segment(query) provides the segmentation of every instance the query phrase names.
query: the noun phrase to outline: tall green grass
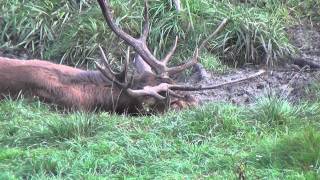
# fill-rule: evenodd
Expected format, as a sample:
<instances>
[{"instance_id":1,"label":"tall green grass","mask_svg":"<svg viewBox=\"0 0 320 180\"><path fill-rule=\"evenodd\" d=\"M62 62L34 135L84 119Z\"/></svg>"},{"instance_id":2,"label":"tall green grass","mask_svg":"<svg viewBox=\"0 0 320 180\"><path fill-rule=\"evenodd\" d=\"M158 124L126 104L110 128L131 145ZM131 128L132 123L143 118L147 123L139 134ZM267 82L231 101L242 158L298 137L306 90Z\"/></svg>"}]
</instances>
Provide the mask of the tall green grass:
<instances>
[{"instance_id":1,"label":"tall green grass","mask_svg":"<svg viewBox=\"0 0 320 180\"><path fill-rule=\"evenodd\" d=\"M290 14L287 6L274 6L272 10L266 7L250 6L243 4L233 4L225 0L212 2L205 0L182 1L183 11L177 13L169 1L151 1L149 13L152 21L149 42L150 47L158 57L162 57L172 44L176 35L180 36L180 41L174 63L180 62L192 54L193 50L202 39L212 33L222 19L226 18L230 20L226 29L216 39L212 39L207 47L207 54L233 64L254 63L273 63L278 57L292 53L294 49L287 37L285 30ZM16 53L20 51L26 51L34 56L57 61L63 63L77 65L91 64L92 60L98 58L97 48L100 44L114 54L116 60L119 60L123 53L124 46L123 42L119 41L107 26L95 1L83 0L78 4L73 1L31 1L5 0L0 2L0 9L2 13L1 32L0 40L1 48ZM135 36L139 34L142 24L142 1L134 0L135 1L115 0L111 3L115 13L116 21L122 28ZM120 42L115 44L109 42Z\"/></svg>"}]
</instances>

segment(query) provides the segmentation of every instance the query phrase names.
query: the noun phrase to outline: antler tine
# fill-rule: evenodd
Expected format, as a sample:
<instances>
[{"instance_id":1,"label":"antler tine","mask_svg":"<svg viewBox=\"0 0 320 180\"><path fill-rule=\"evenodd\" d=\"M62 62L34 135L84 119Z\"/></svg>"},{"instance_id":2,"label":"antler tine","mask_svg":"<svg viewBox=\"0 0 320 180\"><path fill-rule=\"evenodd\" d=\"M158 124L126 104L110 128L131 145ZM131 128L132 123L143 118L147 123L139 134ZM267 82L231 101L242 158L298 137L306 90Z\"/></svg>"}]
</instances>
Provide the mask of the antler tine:
<instances>
[{"instance_id":1,"label":"antler tine","mask_svg":"<svg viewBox=\"0 0 320 180\"><path fill-rule=\"evenodd\" d=\"M165 69L166 67L159 61L153 55L148 48L146 40L149 32L149 23L148 6L146 2L145 3L145 8L144 13L145 18L144 29L142 33L142 36L138 39L133 37L125 32L114 23L110 6L109 0L98 0L99 5L106 20L108 25L112 30L114 32L129 45L133 47L137 53L138 54L142 57L144 61L148 64L158 73L165 73Z\"/></svg>"},{"instance_id":2,"label":"antler tine","mask_svg":"<svg viewBox=\"0 0 320 180\"><path fill-rule=\"evenodd\" d=\"M104 65L108 70L111 74L116 74L111 68L105 53L101 46L100 45L98 46L103 59L103 63Z\"/></svg>"},{"instance_id":3,"label":"antler tine","mask_svg":"<svg viewBox=\"0 0 320 180\"><path fill-rule=\"evenodd\" d=\"M201 45L199 49L197 47L193 56L190 61L176 67L170 67L172 68L167 67L167 64L170 60L176 48L177 44L177 37L175 43L164 59L161 61L156 58L148 48L147 44L147 40L149 32L149 23L148 6L148 2L149 1L145 0L144 17L144 26L140 38L135 38L125 32L114 23L110 6L109 0L98 0L100 7L109 27L117 34L119 38L123 39L128 45L132 46L138 55L150 66L154 69L156 73L162 76L169 76L180 72L192 66L197 63L198 56L199 52L203 47L208 40L220 32L225 26L228 20L224 20L213 34L208 37ZM145 66L140 68L145 69Z\"/></svg>"},{"instance_id":4,"label":"antler tine","mask_svg":"<svg viewBox=\"0 0 320 180\"><path fill-rule=\"evenodd\" d=\"M113 18L112 12L110 6L109 0L98 0L99 5L105 18L108 25L112 30L115 33L122 39L128 43L128 44L132 44L137 43L137 40L125 32L114 23Z\"/></svg>"},{"instance_id":5,"label":"antler tine","mask_svg":"<svg viewBox=\"0 0 320 180\"><path fill-rule=\"evenodd\" d=\"M191 60L181 65L175 67L169 68L168 67L167 73L170 75L172 75L180 72L191 67L197 63L199 52L200 51L204 48L205 44L212 38L222 31L225 27L227 25L228 19L224 19L220 24L216 30L202 42L200 46L196 48L193 56Z\"/></svg>"},{"instance_id":6,"label":"antler tine","mask_svg":"<svg viewBox=\"0 0 320 180\"><path fill-rule=\"evenodd\" d=\"M103 58L103 62L105 67L104 69L99 63L95 62L96 66L101 73L108 79L113 82L118 86L122 88L126 88L126 83L122 83L118 81L116 77L116 73L113 72L108 61L106 56L101 46L99 44L99 47L101 54Z\"/></svg>"},{"instance_id":7,"label":"antler tine","mask_svg":"<svg viewBox=\"0 0 320 180\"><path fill-rule=\"evenodd\" d=\"M149 19L149 15L148 11L149 9L148 4L148 0L145 0L144 3L144 21L143 32L140 38L143 42L147 43L147 39L149 34L150 28L149 29L150 24Z\"/></svg>"},{"instance_id":8,"label":"antler tine","mask_svg":"<svg viewBox=\"0 0 320 180\"><path fill-rule=\"evenodd\" d=\"M130 58L130 47L127 48L126 59L123 71L122 73L124 73L124 81L127 85L128 81L128 69Z\"/></svg>"},{"instance_id":9,"label":"antler tine","mask_svg":"<svg viewBox=\"0 0 320 180\"><path fill-rule=\"evenodd\" d=\"M181 98L185 98L181 96L174 92L174 90L185 91L194 91L207 90L214 89L231 84L243 82L243 81L255 78L267 72L264 69L260 70L256 73L249 75L249 76L238 79L224 83L219 84L210 86L197 86L179 85L175 85L166 83L162 83L156 86L147 86L143 88L145 89L139 90L135 90L129 89L127 92L133 96L138 96L136 97L147 95L151 96L157 98L155 99L163 100L166 98L162 96L158 93L167 91L170 95L175 96Z\"/></svg>"},{"instance_id":10,"label":"antler tine","mask_svg":"<svg viewBox=\"0 0 320 180\"><path fill-rule=\"evenodd\" d=\"M147 96L151 96L159 100L163 100L167 98L159 94L159 92L163 92L169 90L169 84L165 83L162 83L156 86L145 86L143 89L137 90L128 89L127 92L132 96L136 97Z\"/></svg>"},{"instance_id":11,"label":"antler tine","mask_svg":"<svg viewBox=\"0 0 320 180\"><path fill-rule=\"evenodd\" d=\"M125 85L116 80L115 76L110 73L110 72L105 69L97 62L95 62L95 64L98 70L109 80L114 83L118 86L122 88L125 88Z\"/></svg>"},{"instance_id":12,"label":"antler tine","mask_svg":"<svg viewBox=\"0 0 320 180\"><path fill-rule=\"evenodd\" d=\"M167 72L169 75L173 75L182 71L191 67L197 63L198 61L199 52L199 48L196 48L194 52L194 54L192 58L190 58L192 59L183 64L175 67L168 68Z\"/></svg>"},{"instance_id":13,"label":"antler tine","mask_svg":"<svg viewBox=\"0 0 320 180\"><path fill-rule=\"evenodd\" d=\"M177 35L174 43L174 44L171 49L162 61L165 65L170 61L176 49L178 42L178 37Z\"/></svg>"}]
</instances>

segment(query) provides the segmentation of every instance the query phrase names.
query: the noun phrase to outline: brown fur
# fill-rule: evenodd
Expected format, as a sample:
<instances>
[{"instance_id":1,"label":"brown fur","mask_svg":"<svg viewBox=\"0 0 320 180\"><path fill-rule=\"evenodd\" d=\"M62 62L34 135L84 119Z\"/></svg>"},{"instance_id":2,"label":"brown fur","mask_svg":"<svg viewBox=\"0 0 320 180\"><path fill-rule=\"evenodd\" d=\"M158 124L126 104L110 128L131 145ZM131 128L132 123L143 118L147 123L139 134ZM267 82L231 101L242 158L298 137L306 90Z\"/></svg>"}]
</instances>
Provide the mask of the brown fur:
<instances>
[{"instance_id":1,"label":"brown fur","mask_svg":"<svg viewBox=\"0 0 320 180\"><path fill-rule=\"evenodd\" d=\"M155 101L150 97L133 98L117 87L110 81L105 78L100 71L87 71L63 65L55 64L50 62L39 60L21 60L4 58L0 57L0 99L6 96L16 97L21 92L28 97L38 97L43 101L56 104L60 107L71 109L78 109L88 111L99 109L111 112L115 112L124 113L122 112L134 113L141 112L145 105L157 111L164 111L165 107L164 102ZM173 80L158 77L153 74L144 74L137 77L133 78L133 88L136 89L142 88L146 85L156 85L162 82L170 82ZM178 106L179 110L179 104L184 104L195 103L194 99L189 99L188 102L178 102L174 107Z\"/></svg>"}]
</instances>

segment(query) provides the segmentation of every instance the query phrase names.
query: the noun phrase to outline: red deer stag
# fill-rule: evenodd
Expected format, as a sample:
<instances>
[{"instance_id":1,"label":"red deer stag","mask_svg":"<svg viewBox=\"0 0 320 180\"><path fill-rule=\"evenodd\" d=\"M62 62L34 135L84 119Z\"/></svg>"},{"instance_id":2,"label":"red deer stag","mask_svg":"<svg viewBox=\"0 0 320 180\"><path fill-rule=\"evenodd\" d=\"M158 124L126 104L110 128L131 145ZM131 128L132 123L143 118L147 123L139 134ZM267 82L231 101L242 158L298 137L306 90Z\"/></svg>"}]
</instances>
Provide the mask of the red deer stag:
<instances>
[{"instance_id":1,"label":"red deer stag","mask_svg":"<svg viewBox=\"0 0 320 180\"><path fill-rule=\"evenodd\" d=\"M125 112L130 113L138 113L143 112L146 108L160 112L164 111L168 105L175 106L181 108L188 106L197 104L197 100L182 91L192 91L216 88L222 84L208 87L196 87L177 84L169 77L191 67L197 62L199 49L197 47L193 56L190 60L183 64L175 67L168 67L167 65L175 51L178 39L176 38L175 43L164 59L158 60L150 51L147 46L147 40L149 32L149 26L148 7L146 1L144 12L144 26L142 32L141 37L135 38L126 33L114 23L109 1L107 0L97 0L108 25L115 34L121 39L125 41L128 45L133 47L136 54L134 61L135 73L128 73L129 51L122 73L114 73L111 69L101 47L103 66L96 62L98 71L87 71L67 66L40 60L22 60L3 58L0 57L0 99L9 95L13 97L18 96L21 92L28 97L38 97L43 101L56 104L60 107L90 111L98 109L108 111L121 113ZM225 20L218 28L212 36L220 31L226 23ZM236 82L257 76L262 73L260 73L233 82Z\"/></svg>"}]
</instances>

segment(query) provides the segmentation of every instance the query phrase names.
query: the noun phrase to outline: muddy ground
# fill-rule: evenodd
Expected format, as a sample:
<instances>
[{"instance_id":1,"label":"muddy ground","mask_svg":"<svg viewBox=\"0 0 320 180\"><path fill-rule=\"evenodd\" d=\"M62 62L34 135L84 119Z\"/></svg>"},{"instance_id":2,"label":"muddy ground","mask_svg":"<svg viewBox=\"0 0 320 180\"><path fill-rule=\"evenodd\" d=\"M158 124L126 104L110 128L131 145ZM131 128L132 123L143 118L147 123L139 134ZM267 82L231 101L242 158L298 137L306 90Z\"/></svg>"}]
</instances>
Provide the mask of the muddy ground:
<instances>
[{"instance_id":1,"label":"muddy ground","mask_svg":"<svg viewBox=\"0 0 320 180\"><path fill-rule=\"evenodd\" d=\"M229 102L237 104L249 104L253 102L258 98L270 94L274 94L286 98L294 102L298 101L305 97L309 96L305 91L308 86L315 82L320 82L320 69L310 69L306 67L298 67L293 64L287 63L273 68L269 67L267 69L267 73L262 76L240 83L230 85L212 90L196 92L191 92L193 96L197 97L202 103L212 102ZM320 26L305 26L299 25L288 29L292 41L300 51L299 57L320 64ZM246 67L235 69L229 69L225 74L220 74L213 72L207 72L207 77L199 81L199 74L196 73L189 77L183 78L184 83L201 85L205 86L227 82L235 79L242 78L248 75L253 74L263 67L248 65ZM26 53L22 52L18 54L10 52L5 52L0 50L0 56L4 56L13 58L30 59Z\"/></svg>"},{"instance_id":2,"label":"muddy ground","mask_svg":"<svg viewBox=\"0 0 320 180\"><path fill-rule=\"evenodd\" d=\"M309 96L306 92L306 89L313 83L320 82L320 69L311 69L307 67L300 67L291 63L286 63L277 67L268 67L266 74L260 77L237 84L235 84L209 91L195 92L191 93L204 103L214 101L231 102L237 104L248 104L253 102L258 98L266 95L271 94L287 98L291 101L295 102L300 100ZM305 26L299 25L288 29L291 40L300 52L296 57L320 64L320 26ZM219 74L212 72L208 72L208 77L198 81L199 77L195 74L185 81L192 84L200 84L204 86L207 85L217 84L244 77L250 74L253 74L263 67L249 65L244 68L233 69L224 74Z\"/></svg>"}]
</instances>

